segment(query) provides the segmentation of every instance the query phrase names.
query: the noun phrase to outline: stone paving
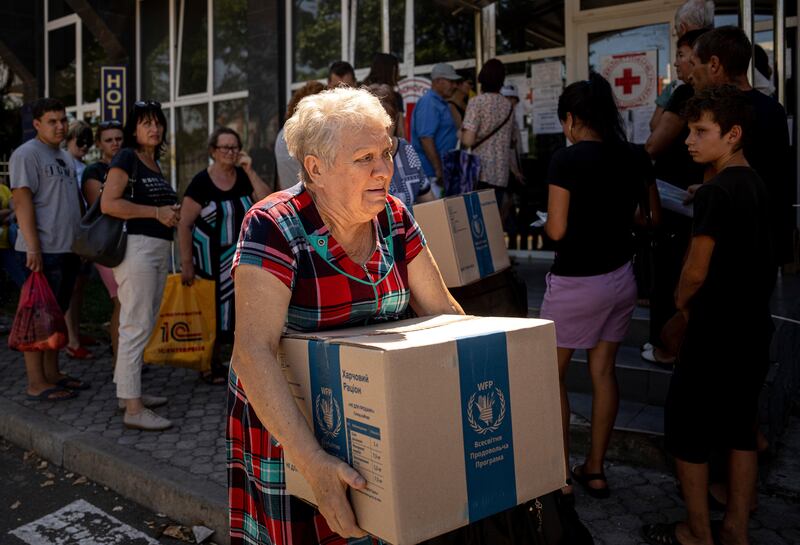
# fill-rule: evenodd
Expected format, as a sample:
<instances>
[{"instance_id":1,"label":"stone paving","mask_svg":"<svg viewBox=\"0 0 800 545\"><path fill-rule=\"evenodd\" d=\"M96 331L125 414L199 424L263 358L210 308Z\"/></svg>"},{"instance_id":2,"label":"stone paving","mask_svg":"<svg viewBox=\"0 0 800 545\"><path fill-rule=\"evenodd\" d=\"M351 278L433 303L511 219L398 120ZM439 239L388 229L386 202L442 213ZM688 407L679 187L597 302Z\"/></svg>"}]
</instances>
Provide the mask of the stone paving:
<instances>
[{"instance_id":1,"label":"stone paving","mask_svg":"<svg viewBox=\"0 0 800 545\"><path fill-rule=\"evenodd\" d=\"M25 399L25 374L21 354L8 350L3 336L0 340L0 394L20 405L33 409L81 431L95 433L124 447L131 457L147 457L162 464L179 468L222 487L226 486L224 436L226 387L208 385L199 379L198 373L189 370L150 366L143 376L143 391L170 397L170 403L157 411L173 421L175 427L163 433L149 433L125 429L116 406L115 388L112 382L111 361L107 347L94 347L99 359L90 362L62 361L62 370L92 383L92 388L73 400L62 402L32 402ZM606 469L613 491L611 499L595 500L578 490L578 512L595 537L597 545L640 544L639 529L643 523L677 521L684 516L683 505L677 494L673 475L659 471L611 463ZM780 468L779 476L772 473L761 488L758 511L753 518L751 528L752 543L758 545L784 545L800 543L800 494L795 494L800 477L800 420L795 419L787 434L784 448L780 449L774 465ZM781 487L781 482L795 483L794 487ZM8 317L0 317L0 322L6 322Z\"/></svg>"},{"instance_id":2,"label":"stone paving","mask_svg":"<svg viewBox=\"0 0 800 545\"><path fill-rule=\"evenodd\" d=\"M606 466L606 474L612 489L612 496L605 500L595 500L578 489L577 507L578 513L595 538L596 545L645 544L638 534L642 525L650 523L664 523L685 519L684 505L677 493L676 482L672 474L641 468L611 463ZM750 530L751 545L800 545L800 503L797 498L788 497L783 493L769 493L763 484L759 490L758 508L751 519ZM793 433L800 434L800 421L794 426ZM788 475L795 483L800 478L800 474ZM712 518L722 519L722 513L712 513ZM793 452L791 457L796 457L800 452Z\"/></svg>"},{"instance_id":3,"label":"stone paving","mask_svg":"<svg viewBox=\"0 0 800 545\"><path fill-rule=\"evenodd\" d=\"M199 373L191 370L148 365L142 376L143 392L168 397L170 401L166 406L156 409L157 413L173 421L173 427L161 434L127 429L122 423L122 412L118 410L115 386L112 381L112 363L108 346L91 347L99 358L89 361L68 360L62 353L61 371L91 383L91 389L80 392L76 399L60 402L27 401L25 392L26 382L22 355L7 349L6 338L2 336L0 354L0 392L7 398L28 408L34 409L78 430L95 433L130 449L132 456L150 457L155 460L178 467L200 477L226 487L224 428L225 430L226 386L211 386L200 380Z\"/></svg>"}]
</instances>

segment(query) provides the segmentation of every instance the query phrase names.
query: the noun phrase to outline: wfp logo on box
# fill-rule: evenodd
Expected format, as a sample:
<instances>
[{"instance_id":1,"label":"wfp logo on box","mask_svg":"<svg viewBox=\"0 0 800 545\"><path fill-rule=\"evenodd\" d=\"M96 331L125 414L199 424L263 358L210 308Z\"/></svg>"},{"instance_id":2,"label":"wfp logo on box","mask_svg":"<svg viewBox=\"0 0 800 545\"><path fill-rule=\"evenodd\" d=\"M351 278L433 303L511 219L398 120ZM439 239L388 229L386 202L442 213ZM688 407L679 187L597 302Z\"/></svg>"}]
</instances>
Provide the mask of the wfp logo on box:
<instances>
[{"instance_id":1,"label":"wfp logo on box","mask_svg":"<svg viewBox=\"0 0 800 545\"><path fill-rule=\"evenodd\" d=\"M483 238L485 234L485 226L481 211L479 209L474 213L473 213L470 221L471 231L474 240L479 240Z\"/></svg>"},{"instance_id":2,"label":"wfp logo on box","mask_svg":"<svg viewBox=\"0 0 800 545\"><path fill-rule=\"evenodd\" d=\"M501 425L506 415L506 399L502 390L494 385L494 381L485 381L477 384L477 390L471 395L467 404L467 419L470 426L475 432L481 435L497 431Z\"/></svg>"},{"instance_id":3,"label":"wfp logo on box","mask_svg":"<svg viewBox=\"0 0 800 545\"><path fill-rule=\"evenodd\" d=\"M170 322L166 321L160 326L161 336L161 341L165 343L173 341L178 342L197 342L203 340L203 332L192 332L191 327L186 321L176 321L170 326Z\"/></svg>"},{"instance_id":4,"label":"wfp logo on box","mask_svg":"<svg viewBox=\"0 0 800 545\"><path fill-rule=\"evenodd\" d=\"M334 439L339 435L342 425L342 419L341 410L337 401L333 396L330 388L323 387L320 394L316 395L315 406L315 417L323 434L330 439Z\"/></svg>"}]
</instances>

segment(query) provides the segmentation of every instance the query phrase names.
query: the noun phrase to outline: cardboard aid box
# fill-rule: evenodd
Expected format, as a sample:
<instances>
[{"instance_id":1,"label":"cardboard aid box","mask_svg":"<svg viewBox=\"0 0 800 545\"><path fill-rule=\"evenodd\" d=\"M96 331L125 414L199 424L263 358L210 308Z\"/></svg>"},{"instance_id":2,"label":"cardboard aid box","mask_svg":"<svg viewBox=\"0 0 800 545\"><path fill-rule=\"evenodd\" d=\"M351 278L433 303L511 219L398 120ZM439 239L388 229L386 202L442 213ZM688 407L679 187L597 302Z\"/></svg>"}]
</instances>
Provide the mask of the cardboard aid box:
<instances>
[{"instance_id":1,"label":"cardboard aid box","mask_svg":"<svg viewBox=\"0 0 800 545\"><path fill-rule=\"evenodd\" d=\"M324 449L354 466L369 483L364 491L351 490L350 497L359 525L369 533L395 545L415 544L552 491L564 485L565 475L554 323L544 320L443 315L359 328L285 336L280 345L279 360L299 405ZM316 504L311 488L292 463L285 460L287 492Z\"/></svg>"},{"instance_id":2,"label":"cardboard aid box","mask_svg":"<svg viewBox=\"0 0 800 545\"><path fill-rule=\"evenodd\" d=\"M432 254L448 287L458 287L471 283L510 266L499 210L494 190L484 190L437 200L414 206L414 215L426 238Z\"/></svg>"}]
</instances>

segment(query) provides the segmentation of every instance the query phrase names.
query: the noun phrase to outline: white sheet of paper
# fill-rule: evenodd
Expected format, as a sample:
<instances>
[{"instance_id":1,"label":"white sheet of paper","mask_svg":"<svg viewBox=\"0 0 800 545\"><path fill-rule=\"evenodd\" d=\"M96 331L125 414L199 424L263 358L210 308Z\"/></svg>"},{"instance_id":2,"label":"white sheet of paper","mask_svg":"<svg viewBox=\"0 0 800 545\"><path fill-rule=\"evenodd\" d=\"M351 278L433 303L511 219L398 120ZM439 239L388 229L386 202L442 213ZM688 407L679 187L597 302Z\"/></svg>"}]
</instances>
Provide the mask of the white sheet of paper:
<instances>
[{"instance_id":1,"label":"white sheet of paper","mask_svg":"<svg viewBox=\"0 0 800 545\"><path fill-rule=\"evenodd\" d=\"M684 200L689 196L688 192L663 180L657 179L656 181L662 207L663 208L688 217L693 217L693 204L684 204Z\"/></svg>"}]
</instances>

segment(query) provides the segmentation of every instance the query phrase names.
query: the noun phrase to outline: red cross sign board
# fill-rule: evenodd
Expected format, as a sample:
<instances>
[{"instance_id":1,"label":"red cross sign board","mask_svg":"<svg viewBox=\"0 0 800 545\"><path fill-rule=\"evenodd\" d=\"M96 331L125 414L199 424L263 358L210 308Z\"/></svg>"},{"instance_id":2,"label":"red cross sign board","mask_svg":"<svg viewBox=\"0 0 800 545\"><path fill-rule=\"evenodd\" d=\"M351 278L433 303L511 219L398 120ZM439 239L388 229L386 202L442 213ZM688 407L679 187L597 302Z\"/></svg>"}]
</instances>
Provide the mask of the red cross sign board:
<instances>
[{"instance_id":1,"label":"red cross sign board","mask_svg":"<svg viewBox=\"0 0 800 545\"><path fill-rule=\"evenodd\" d=\"M657 51L643 51L604 56L601 61L601 73L612 87L619 109L624 110L652 105L657 97L658 79Z\"/></svg>"}]
</instances>

